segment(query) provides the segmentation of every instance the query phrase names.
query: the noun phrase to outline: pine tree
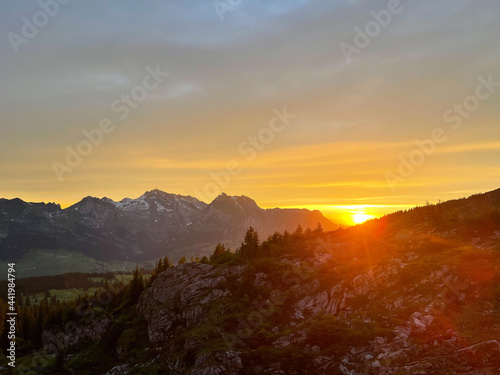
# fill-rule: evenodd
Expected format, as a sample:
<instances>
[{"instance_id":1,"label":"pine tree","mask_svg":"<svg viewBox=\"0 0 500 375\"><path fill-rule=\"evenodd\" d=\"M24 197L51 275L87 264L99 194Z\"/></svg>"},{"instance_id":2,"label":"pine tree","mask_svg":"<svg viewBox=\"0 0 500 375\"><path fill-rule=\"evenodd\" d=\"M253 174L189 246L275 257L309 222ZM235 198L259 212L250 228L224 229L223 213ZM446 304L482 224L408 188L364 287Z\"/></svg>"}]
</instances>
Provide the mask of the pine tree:
<instances>
[{"instance_id":1,"label":"pine tree","mask_svg":"<svg viewBox=\"0 0 500 375\"><path fill-rule=\"evenodd\" d=\"M302 226L299 224L293 235L295 239L299 239L303 236L304 232Z\"/></svg>"},{"instance_id":2,"label":"pine tree","mask_svg":"<svg viewBox=\"0 0 500 375\"><path fill-rule=\"evenodd\" d=\"M31 340L35 338L34 335L35 323L36 325L35 318L33 313L33 309L30 307L26 307L23 312L21 320L21 324L23 333L23 337L27 340Z\"/></svg>"},{"instance_id":3,"label":"pine tree","mask_svg":"<svg viewBox=\"0 0 500 375\"><path fill-rule=\"evenodd\" d=\"M242 256L249 258L254 258L258 256L260 242L258 233L251 226L244 237L244 241L241 245L239 251Z\"/></svg>"},{"instance_id":4,"label":"pine tree","mask_svg":"<svg viewBox=\"0 0 500 375\"><path fill-rule=\"evenodd\" d=\"M159 273L163 272L164 269L163 260L162 261L161 257L157 263L156 268L157 273Z\"/></svg>"},{"instance_id":5,"label":"pine tree","mask_svg":"<svg viewBox=\"0 0 500 375\"><path fill-rule=\"evenodd\" d=\"M36 346L40 347L42 344L42 336L43 330L45 326L46 318L47 314L46 309L46 304L45 300L40 303L40 304L37 311L35 320L34 335L34 341Z\"/></svg>"},{"instance_id":6,"label":"pine tree","mask_svg":"<svg viewBox=\"0 0 500 375\"><path fill-rule=\"evenodd\" d=\"M0 315L2 318L0 321L0 347L4 348L7 346L5 346L8 340L7 341L6 319L3 319L6 315L8 306L6 302L2 299L0 297Z\"/></svg>"},{"instance_id":7,"label":"pine tree","mask_svg":"<svg viewBox=\"0 0 500 375\"><path fill-rule=\"evenodd\" d=\"M210 262L214 262L217 259L224 255L228 252L224 244L218 243L213 253L210 257Z\"/></svg>"},{"instance_id":8,"label":"pine tree","mask_svg":"<svg viewBox=\"0 0 500 375\"><path fill-rule=\"evenodd\" d=\"M143 276L140 270L138 265L137 264L133 274L133 278L130 284L129 289L129 303L133 305L137 303L142 292L144 287L144 283Z\"/></svg>"},{"instance_id":9,"label":"pine tree","mask_svg":"<svg viewBox=\"0 0 500 375\"><path fill-rule=\"evenodd\" d=\"M322 234L324 231L321 223L319 221L318 224L315 230L314 231L315 234Z\"/></svg>"},{"instance_id":10,"label":"pine tree","mask_svg":"<svg viewBox=\"0 0 500 375\"><path fill-rule=\"evenodd\" d=\"M163 271L167 270L169 268L174 265L173 264L172 261L167 257L169 256L165 256L164 258L163 265Z\"/></svg>"}]
</instances>

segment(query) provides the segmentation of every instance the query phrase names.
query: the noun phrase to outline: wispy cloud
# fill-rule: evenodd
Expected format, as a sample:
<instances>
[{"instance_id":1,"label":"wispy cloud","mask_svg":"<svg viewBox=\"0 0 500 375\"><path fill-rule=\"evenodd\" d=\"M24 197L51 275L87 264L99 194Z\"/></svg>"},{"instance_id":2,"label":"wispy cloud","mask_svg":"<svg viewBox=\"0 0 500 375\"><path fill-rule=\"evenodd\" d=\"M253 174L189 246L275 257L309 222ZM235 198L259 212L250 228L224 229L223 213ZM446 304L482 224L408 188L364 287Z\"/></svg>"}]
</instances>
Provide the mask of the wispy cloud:
<instances>
[{"instance_id":1,"label":"wispy cloud","mask_svg":"<svg viewBox=\"0 0 500 375\"><path fill-rule=\"evenodd\" d=\"M233 158L239 143L268 122L271 109L287 105L297 113L299 120L235 178L227 193L252 195L262 202L307 201L312 194L317 205L337 198L349 201L362 197L404 202L417 201L423 196L445 198L459 191L487 190L500 178L500 171L494 165L498 152L500 110L494 101L485 104L470 123L439 149L434 157L393 197L381 188L377 175L390 168L399 155L442 124L442 112L471 93L478 75L498 72L500 45L499 1L468 1L414 2L351 64L347 64L337 46L353 36L353 28L370 20L370 11L386 8L387 1L356 1L338 0L323 2L309 0L245 1L221 22L210 1L198 0L189 1L107 2L93 0L71 3L18 55L14 54L5 35L22 27L21 19L38 9L34 2L5 2L0 15L0 32L4 37L0 45L0 105L2 136L0 143L0 196L22 194L25 199L74 200L86 194L134 196L153 186L188 194L207 180L207 171L219 168ZM147 101L114 132L112 137L62 186L51 180L50 164L67 145L77 142L83 129L92 128L109 110L109 103L141 79L144 66L158 62L172 73L170 83L151 94Z\"/></svg>"}]
</instances>

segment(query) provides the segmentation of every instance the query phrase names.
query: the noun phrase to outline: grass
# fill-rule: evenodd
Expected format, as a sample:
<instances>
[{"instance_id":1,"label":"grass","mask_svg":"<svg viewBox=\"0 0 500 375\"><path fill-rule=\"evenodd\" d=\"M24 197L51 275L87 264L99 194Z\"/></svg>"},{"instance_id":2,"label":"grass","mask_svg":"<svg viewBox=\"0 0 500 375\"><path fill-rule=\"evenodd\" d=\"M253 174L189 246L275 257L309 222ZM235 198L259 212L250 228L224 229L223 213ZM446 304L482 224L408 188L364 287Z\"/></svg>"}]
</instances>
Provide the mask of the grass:
<instances>
[{"instance_id":1,"label":"grass","mask_svg":"<svg viewBox=\"0 0 500 375\"><path fill-rule=\"evenodd\" d=\"M131 274L117 274L119 275L115 275L116 280L126 282L124 283L128 283L133 280L133 275ZM151 276L151 274L145 274L144 273L143 278L145 281L149 279Z\"/></svg>"},{"instance_id":2,"label":"grass","mask_svg":"<svg viewBox=\"0 0 500 375\"><path fill-rule=\"evenodd\" d=\"M128 283L133 279L133 275L123 274L121 275L115 275L116 280L126 282L124 283Z\"/></svg>"},{"instance_id":3,"label":"grass","mask_svg":"<svg viewBox=\"0 0 500 375\"><path fill-rule=\"evenodd\" d=\"M59 290L53 289L49 290L50 298L54 297L61 302L68 302L76 299L78 296L86 293L91 295L95 293L100 288L90 288L86 290L80 288L77 289L63 289ZM30 300L32 304L39 304L45 297L47 295L44 293L38 293L33 295L29 295ZM25 302L27 297L23 296Z\"/></svg>"},{"instance_id":4,"label":"grass","mask_svg":"<svg viewBox=\"0 0 500 375\"><path fill-rule=\"evenodd\" d=\"M86 293L92 296L96 291L102 289L97 287L93 287L86 289L81 288L65 289L52 289L48 291L50 295L49 298L53 298L54 297L61 302L69 302L76 299L77 297ZM31 304L38 304L46 298L46 293L42 293L30 294L29 296ZM133 279L133 275L125 274L115 275L115 280L122 281L127 284ZM91 277L91 281L100 282L106 279L102 277ZM145 281L149 280L152 274L144 274L143 277ZM26 303L27 296L23 295L23 302Z\"/></svg>"},{"instance_id":5,"label":"grass","mask_svg":"<svg viewBox=\"0 0 500 375\"><path fill-rule=\"evenodd\" d=\"M480 303L463 305L456 316L454 321L457 331L459 331L462 336L466 338L472 343L480 342L483 341L496 340L500 337L500 326L496 322L496 317L494 313L485 313L485 311L491 311L493 306L492 301L488 301L485 296L483 296L484 300Z\"/></svg>"}]
</instances>

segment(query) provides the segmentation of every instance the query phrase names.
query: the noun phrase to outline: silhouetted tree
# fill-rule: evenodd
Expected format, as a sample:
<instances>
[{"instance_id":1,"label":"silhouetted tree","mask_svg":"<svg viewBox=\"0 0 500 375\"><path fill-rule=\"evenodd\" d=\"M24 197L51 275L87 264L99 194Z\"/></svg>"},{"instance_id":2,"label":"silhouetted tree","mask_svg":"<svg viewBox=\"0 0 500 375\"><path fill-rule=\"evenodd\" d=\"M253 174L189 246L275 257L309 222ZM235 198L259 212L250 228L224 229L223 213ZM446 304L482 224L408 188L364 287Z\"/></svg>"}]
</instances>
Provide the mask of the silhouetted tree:
<instances>
[{"instance_id":1,"label":"silhouetted tree","mask_svg":"<svg viewBox=\"0 0 500 375\"><path fill-rule=\"evenodd\" d=\"M243 257L254 258L258 256L260 242L258 233L251 226L244 237L244 241L241 245L239 252Z\"/></svg>"},{"instance_id":2,"label":"silhouetted tree","mask_svg":"<svg viewBox=\"0 0 500 375\"><path fill-rule=\"evenodd\" d=\"M140 295L142 292L144 288L144 283L143 276L140 270L138 265L137 264L133 274L133 278L130 284L129 289L129 303L131 304L135 304L138 302Z\"/></svg>"},{"instance_id":3,"label":"silhouetted tree","mask_svg":"<svg viewBox=\"0 0 500 375\"><path fill-rule=\"evenodd\" d=\"M299 224L293 235L293 236L295 239L299 239L302 238L302 237L304 233L302 226Z\"/></svg>"},{"instance_id":4,"label":"silhouetted tree","mask_svg":"<svg viewBox=\"0 0 500 375\"><path fill-rule=\"evenodd\" d=\"M322 234L324 231L321 223L319 221L318 224L315 230L314 231L315 234Z\"/></svg>"},{"instance_id":5,"label":"silhouetted tree","mask_svg":"<svg viewBox=\"0 0 500 375\"><path fill-rule=\"evenodd\" d=\"M229 251L226 249L224 244L218 243L213 253L210 257L210 261L213 262L217 260L219 258L224 255Z\"/></svg>"}]
</instances>

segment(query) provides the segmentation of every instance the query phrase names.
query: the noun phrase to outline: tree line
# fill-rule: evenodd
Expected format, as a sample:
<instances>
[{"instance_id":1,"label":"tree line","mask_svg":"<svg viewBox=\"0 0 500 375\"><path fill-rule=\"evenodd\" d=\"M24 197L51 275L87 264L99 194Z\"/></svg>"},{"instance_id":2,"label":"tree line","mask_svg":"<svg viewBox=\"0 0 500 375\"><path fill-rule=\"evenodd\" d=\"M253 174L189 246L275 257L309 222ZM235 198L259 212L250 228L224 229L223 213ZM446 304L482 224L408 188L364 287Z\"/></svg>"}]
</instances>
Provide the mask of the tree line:
<instances>
[{"instance_id":1,"label":"tree line","mask_svg":"<svg viewBox=\"0 0 500 375\"><path fill-rule=\"evenodd\" d=\"M159 277L157 276L175 266L171 259L164 257L156 262L149 279L144 278L144 271L136 265L132 279L129 283L116 280L114 273L98 274L85 274L79 273L63 275L56 277L52 276L22 279L18 280L19 289L20 293L31 294L50 289L93 287L100 288L91 294L85 293L70 301L59 301L56 297L45 294L44 298L36 304L28 298L22 303L15 304L18 315L17 333L18 355L29 354L32 350L42 348L42 334L44 330L55 329L63 330L67 322L85 323L85 317L97 310L110 316L118 316L137 304L143 291L150 286ZM323 229L319 223L317 228L313 230L308 229L304 230L300 226L293 232L276 233L268 237L265 241L261 242L258 233L254 228L250 227L245 235L240 247L234 251L219 243L209 257L190 256L189 262L209 264L215 266L232 261L251 262L256 259L267 257L278 257L285 254L295 253L299 254L307 247L305 244L323 234ZM3 350L8 347L8 341L5 323L5 319L0 319L0 346ZM6 316L8 305L5 298L0 298L0 316ZM188 262L188 258L184 256L179 259L177 265L182 265ZM103 277L100 281L92 281L96 277Z\"/></svg>"}]
</instances>

